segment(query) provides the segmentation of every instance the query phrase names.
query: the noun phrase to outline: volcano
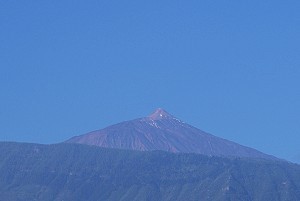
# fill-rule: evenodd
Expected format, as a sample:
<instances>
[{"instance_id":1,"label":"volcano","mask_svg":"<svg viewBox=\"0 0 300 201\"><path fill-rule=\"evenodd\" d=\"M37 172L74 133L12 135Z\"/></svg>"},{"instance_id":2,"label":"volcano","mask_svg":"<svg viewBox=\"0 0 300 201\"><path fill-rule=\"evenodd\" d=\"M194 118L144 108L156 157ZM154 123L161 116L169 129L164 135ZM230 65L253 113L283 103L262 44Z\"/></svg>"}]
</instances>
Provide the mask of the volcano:
<instances>
[{"instance_id":1,"label":"volcano","mask_svg":"<svg viewBox=\"0 0 300 201\"><path fill-rule=\"evenodd\" d=\"M136 119L119 123L105 128L74 137L66 141L66 143L75 143L98 146L101 147L123 149L146 151L161 150L176 153L194 153L212 156L235 157L261 158L268 159L277 160L277 158L273 156L265 154L259 151L213 135L205 132L182 121L170 114L162 108L157 108L153 113L146 117Z\"/></svg>"}]
</instances>

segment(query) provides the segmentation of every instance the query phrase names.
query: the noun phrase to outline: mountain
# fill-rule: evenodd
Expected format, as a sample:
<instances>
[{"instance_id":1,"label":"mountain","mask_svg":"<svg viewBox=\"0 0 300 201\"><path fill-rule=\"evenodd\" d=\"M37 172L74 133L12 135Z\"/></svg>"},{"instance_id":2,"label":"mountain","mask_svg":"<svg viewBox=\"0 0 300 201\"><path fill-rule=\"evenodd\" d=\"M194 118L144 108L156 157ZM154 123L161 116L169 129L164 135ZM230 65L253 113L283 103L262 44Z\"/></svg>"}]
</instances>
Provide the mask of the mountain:
<instances>
[{"instance_id":1,"label":"mountain","mask_svg":"<svg viewBox=\"0 0 300 201\"><path fill-rule=\"evenodd\" d=\"M0 147L0 201L98 201L197 201L201 200L210 201L226 201L230 200L253 201L300 201L300 166L282 161L260 159L226 158L196 154L172 153L157 151L144 152L128 150L100 148L100 147L75 144L65 144L47 145L1 142Z\"/></svg>"},{"instance_id":2,"label":"mountain","mask_svg":"<svg viewBox=\"0 0 300 201\"><path fill-rule=\"evenodd\" d=\"M253 158L262 158L276 160L276 158L272 156L263 153L251 148L243 146L238 144L212 135L181 121L164 110L159 108L150 115L146 117L119 123L100 130L95 131L82 135L74 137L66 141L66 143L75 143L91 145L102 147L146 151L159 150L177 153L197 153L212 156L248 157Z\"/></svg>"}]
</instances>

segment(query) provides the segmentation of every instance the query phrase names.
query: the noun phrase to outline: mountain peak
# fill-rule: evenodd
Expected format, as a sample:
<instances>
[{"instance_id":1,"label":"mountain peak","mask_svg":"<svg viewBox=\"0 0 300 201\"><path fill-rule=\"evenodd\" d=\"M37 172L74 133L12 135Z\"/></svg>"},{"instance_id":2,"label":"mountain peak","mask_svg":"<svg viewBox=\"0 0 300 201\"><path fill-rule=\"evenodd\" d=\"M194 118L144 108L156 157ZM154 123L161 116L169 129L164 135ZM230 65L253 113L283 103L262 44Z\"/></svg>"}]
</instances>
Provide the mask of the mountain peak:
<instances>
[{"instance_id":1,"label":"mountain peak","mask_svg":"<svg viewBox=\"0 0 300 201\"><path fill-rule=\"evenodd\" d=\"M151 120L156 120L165 119L174 118L173 116L163 109L161 108L157 108L159 109L156 109L153 113L148 116L148 118L153 119Z\"/></svg>"},{"instance_id":2,"label":"mountain peak","mask_svg":"<svg viewBox=\"0 0 300 201\"><path fill-rule=\"evenodd\" d=\"M129 149L144 151L160 150L172 152L176 153L180 152L187 153L197 153L212 156L220 156L239 157L256 158L275 159L275 157L264 154L254 149L247 147L238 144L212 135L181 121L161 108L157 108L153 113L146 117L123 122L107 127L103 129L91 132L80 136L76 136L65 142L70 143L77 143L110 148Z\"/></svg>"}]
</instances>

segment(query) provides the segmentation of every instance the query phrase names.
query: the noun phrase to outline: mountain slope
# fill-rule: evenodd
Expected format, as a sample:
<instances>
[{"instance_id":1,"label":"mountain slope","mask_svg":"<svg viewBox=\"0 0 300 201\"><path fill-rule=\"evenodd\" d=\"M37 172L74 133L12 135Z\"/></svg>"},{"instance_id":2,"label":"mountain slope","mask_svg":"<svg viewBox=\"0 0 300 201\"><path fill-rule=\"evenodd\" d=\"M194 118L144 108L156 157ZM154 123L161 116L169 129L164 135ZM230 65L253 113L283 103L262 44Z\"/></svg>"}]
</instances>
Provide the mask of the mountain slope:
<instances>
[{"instance_id":1,"label":"mountain slope","mask_svg":"<svg viewBox=\"0 0 300 201\"><path fill-rule=\"evenodd\" d=\"M147 117L124 122L110 126L106 128L88 133L83 135L74 137L66 141L68 143L77 143L97 146L111 148L128 149L145 151L158 150L173 152L194 153L198 153L211 156L223 156L246 157L257 158L276 159L275 157L262 153L254 149L240 145L236 143L214 136L181 121L171 115L164 110L159 108L153 113Z\"/></svg>"},{"instance_id":2,"label":"mountain slope","mask_svg":"<svg viewBox=\"0 0 300 201\"><path fill-rule=\"evenodd\" d=\"M196 201L200 200L215 201L235 200L252 201L272 201L287 200L292 201L300 200L300 166L285 162L260 159L233 159L217 157L212 157L196 154L174 154L160 151L144 152L110 149L74 144L43 145L15 143L0 143L0 201L26 201L30 200L43 201L113 201L117 200L128 201L144 201L148 200L163 201Z\"/></svg>"}]
</instances>

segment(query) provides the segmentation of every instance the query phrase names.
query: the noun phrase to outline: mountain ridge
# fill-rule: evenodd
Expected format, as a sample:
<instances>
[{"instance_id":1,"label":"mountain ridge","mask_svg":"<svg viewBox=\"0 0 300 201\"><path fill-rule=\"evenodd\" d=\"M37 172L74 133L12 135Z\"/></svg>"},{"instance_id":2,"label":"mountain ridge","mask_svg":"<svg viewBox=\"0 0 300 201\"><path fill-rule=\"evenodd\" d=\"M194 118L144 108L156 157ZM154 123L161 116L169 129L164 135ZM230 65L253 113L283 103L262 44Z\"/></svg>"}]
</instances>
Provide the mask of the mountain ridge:
<instances>
[{"instance_id":1,"label":"mountain ridge","mask_svg":"<svg viewBox=\"0 0 300 201\"><path fill-rule=\"evenodd\" d=\"M296 201L300 199L300 166L292 163L262 159L228 158L196 154L180 153L175 154L162 151L151 151L147 152L106 148L77 144L67 144L63 143L48 145L29 143L16 143L0 142L0 201L26 201L30 200L43 201L113 201L117 200L130 201L144 201L148 200L167 201L197 201L201 199L211 201L241 200L246 201L278 201L285 200Z\"/></svg>"}]
</instances>

